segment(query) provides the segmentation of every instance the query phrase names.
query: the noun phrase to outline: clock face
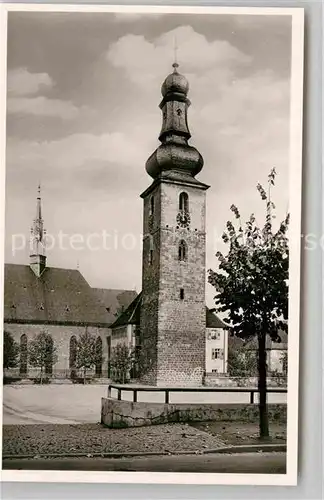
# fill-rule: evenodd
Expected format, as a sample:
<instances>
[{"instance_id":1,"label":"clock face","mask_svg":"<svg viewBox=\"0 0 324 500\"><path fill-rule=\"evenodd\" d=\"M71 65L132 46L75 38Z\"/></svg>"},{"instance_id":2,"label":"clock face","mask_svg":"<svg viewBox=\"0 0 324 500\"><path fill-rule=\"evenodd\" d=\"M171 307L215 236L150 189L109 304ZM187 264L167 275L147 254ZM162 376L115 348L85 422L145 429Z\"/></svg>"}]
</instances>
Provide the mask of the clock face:
<instances>
[{"instance_id":1,"label":"clock face","mask_svg":"<svg viewBox=\"0 0 324 500\"><path fill-rule=\"evenodd\" d=\"M177 214L177 222L180 227L189 227L190 221L190 217L189 213L185 211L182 211Z\"/></svg>"}]
</instances>

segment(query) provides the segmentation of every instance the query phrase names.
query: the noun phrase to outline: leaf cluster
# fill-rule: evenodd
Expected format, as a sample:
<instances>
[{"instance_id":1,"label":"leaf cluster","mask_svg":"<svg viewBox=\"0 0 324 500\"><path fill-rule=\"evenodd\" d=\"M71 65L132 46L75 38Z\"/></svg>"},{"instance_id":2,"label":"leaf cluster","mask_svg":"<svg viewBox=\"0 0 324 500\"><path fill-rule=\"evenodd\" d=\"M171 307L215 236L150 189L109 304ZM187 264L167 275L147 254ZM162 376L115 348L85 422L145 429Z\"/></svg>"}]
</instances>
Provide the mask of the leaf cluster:
<instances>
[{"instance_id":1,"label":"leaf cluster","mask_svg":"<svg viewBox=\"0 0 324 500\"><path fill-rule=\"evenodd\" d=\"M18 365L19 346L10 333L4 330L3 351L3 365L4 369L14 368Z\"/></svg>"},{"instance_id":2,"label":"leaf cluster","mask_svg":"<svg viewBox=\"0 0 324 500\"><path fill-rule=\"evenodd\" d=\"M39 369L44 370L48 363L54 365L57 361L57 350L53 342L51 335L45 330L37 335L34 339L29 342L28 347L28 360L30 365L36 368L41 368Z\"/></svg>"},{"instance_id":3,"label":"leaf cluster","mask_svg":"<svg viewBox=\"0 0 324 500\"><path fill-rule=\"evenodd\" d=\"M112 354L110 364L112 371L112 378L117 382L121 381L122 383L126 380L129 373L133 366L135 359L135 354L134 350L130 348L126 343L120 341L112 350Z\"/></svg>"},{"instance_id":4,"label":"leaf cluster","mask_svg":"<svg viewBox=\"0 0 324 500\"><path fill-rule=\"evenodd\" d=\"M98 364L102 364L103 360L102 352L101 347L99 348L96 337L88 332L87 328L78 338L76 344L76 360L75 364L77 369L90 369Z\"/></svg>"},{"instance_id":5,"label":"leaf cluster","mask_svg":"<svg viewBox=\"0 0 324 500\"><path fill-rule=\"evenodd\" d=\"M279 229L273 230L273 223L275 206L271 199L271 189L274 185L276 172L273 168L268 177L268 193L259 183L257 189L265 205L265 224L260 228L253 213L244 225L242 226L240 212L235 205L230 206L234 216L234 222L228 221L222 239L228 246L227 254L218 251L216 255L219 261L219 267L218 271L209 270L208 280L211 285L215 287L217 293L215 297L216 307L219 312L226 312L235 335L242 338L247 338L257 335L269 334L273 341L280 341L278 334L278 329L287 330L288 300L288 284L289 250L288 240L289 214L279 225Z\"/></svg>"}]
</instances>

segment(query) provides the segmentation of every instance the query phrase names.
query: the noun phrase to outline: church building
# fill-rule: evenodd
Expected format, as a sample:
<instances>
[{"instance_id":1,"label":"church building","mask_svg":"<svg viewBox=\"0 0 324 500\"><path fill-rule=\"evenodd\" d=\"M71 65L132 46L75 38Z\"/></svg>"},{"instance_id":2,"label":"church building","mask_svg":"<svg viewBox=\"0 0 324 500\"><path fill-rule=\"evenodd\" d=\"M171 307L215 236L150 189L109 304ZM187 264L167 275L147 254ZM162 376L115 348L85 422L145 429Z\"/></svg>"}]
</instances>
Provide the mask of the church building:
<instances>
[{"instance_id":1,"label":"church building","mask_svg":"<svg viewBox=\"0 0 324 500\"><path fill-rule=\"evenodd\" d=\"M46 374L55 378L71 378L72 372L75 372L76 341L85 331L96 337L98 352L102 353L103 360L88 374L97 377L107 377L111 348L111 325L119 314L123 312L137 295L136 291L92 288L87 282L78 269L66 269L47 267L46 263L44 222L42 218L40 188L39 189L36 210L36 216L31 229L30 256L30 265L5 264L4 285L4 331L10 333L20 347L20 355L18 368L9 371L22 378L37 376L38 370L31 367L28 361L28 343L42 332L46 332L57 349L57 362L52 364L50 358L46 367Z\"/></svg>"}]
</instances>

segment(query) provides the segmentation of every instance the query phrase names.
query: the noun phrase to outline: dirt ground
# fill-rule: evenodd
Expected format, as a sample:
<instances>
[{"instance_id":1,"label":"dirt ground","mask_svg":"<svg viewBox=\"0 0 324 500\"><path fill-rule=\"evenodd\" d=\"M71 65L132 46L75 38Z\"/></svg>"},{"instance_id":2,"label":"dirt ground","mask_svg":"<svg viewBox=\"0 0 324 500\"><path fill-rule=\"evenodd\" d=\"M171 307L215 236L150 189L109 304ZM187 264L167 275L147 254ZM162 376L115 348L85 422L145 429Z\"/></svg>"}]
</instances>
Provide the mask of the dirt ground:
<instances>
[{"instance_id":1,"label":"dirt ground","mask_svg":"<svg viewBox=\"0 0 324 500\"><path fill-rule=\"evenodd\" d=\"M204 450L221 448L227 445L216 436L204 431L192 427L186 424L167 424L144 427L119 429L110 429L97 424L61 425L39 424L35 425L3 425L3 455L7 457L29 455L34 457L55 454L82 454L86 455L96 453L130 453L153 452L162 453L191 452L195 453Z\"/></svg>"},{"instance_id":2,"label":"dirt ground","mask_svg":"<svg viewBox=\"0 0 324 500\"><path fill-rule=\"evenodd\" d=\"M271 423L269 424L270 438L266 440L260 440L258 422L251 422L247 423L237 422L198 422L190 424L192 427L206 432L216 437L230 445L236 445L259 444L264 441L274 444L284 444L286 441L286 423L279 422Z\"/></svg>"}]
</instances>

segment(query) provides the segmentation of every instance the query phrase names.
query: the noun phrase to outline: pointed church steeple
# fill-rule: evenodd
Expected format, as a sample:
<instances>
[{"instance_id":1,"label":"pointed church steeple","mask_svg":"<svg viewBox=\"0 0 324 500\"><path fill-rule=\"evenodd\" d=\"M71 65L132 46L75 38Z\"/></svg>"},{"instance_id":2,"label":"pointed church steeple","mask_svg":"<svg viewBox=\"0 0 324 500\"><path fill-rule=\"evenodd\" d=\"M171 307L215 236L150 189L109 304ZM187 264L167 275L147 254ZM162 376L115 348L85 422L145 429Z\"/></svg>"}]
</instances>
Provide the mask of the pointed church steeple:
<instances>
[{"instance_id":1,"label":"pointed church steeple","mask_svg":"<svg viewBox=\"0 0 324 500\"><path fill-rule=\"evenodd\" d=\"M161 88L162 100L160 104L160 108L162 112L162 126L159 138L161 144L150 157L147 161L146 165L146 169L150 176L154 179L169 177L174 179L178 178L182 179L186 178L188 182L195 183L195 177L201 170L203 166L203 158L197 149L187 143L191 136L189 129L187 116L189 107L191 103L187 96L189 89L189 84L185 76L181 75L178 70L179 66L178 62L173 62L173 72L169 74L163 83Z\"/></svg>"},{"instance_id":2,"label":"pointed church steeple","mask_svg":"<svg viewBox=\"0 0 324 500\"><path fill-rule=\"evenodd\" d=\"M44 226L44 222L42 218L41 203L41 188L39 183L38 192L36 204L36 216L34 220L31 228L30 243L30 266L33 271L37 277L40 277L46 267L45 237L46 233Z\"/></svg>"}]
</instances>

